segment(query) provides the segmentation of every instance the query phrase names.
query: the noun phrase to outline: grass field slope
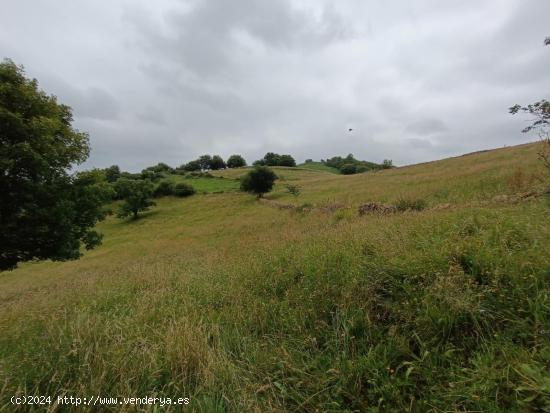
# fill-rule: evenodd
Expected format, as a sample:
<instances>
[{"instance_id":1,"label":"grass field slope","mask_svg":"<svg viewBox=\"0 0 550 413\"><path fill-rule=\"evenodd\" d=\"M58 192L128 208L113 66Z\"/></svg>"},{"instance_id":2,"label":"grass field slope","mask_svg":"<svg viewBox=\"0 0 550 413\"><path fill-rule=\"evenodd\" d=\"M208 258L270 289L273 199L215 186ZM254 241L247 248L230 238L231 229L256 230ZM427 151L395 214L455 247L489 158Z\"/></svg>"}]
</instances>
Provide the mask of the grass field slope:
<instances>
[{"instance_id":1,"label":"grass field slope","mask_svg":"<svg viewBox=\"0 0 550 413\"><path fill-rule=\"evenodd\" d=\"M12 406L9 398L15 394L132 397L159 396L191 398L189 407L165 406L162 411L238 412L550 412L550 204L548 175L537 160L537 144L528 144L411 166L348 176L301 168L274 168L279 178L274 191L261 200L234 190L158 200L158 206L135 221L123 221L110 217L99 225L105 242L76 261L30 263L0 276L0 412L44 411L43 406ZM215 172L235 187L247 168ZM103 406L92 411L158 411L149 406ZM297 197L284 189L289 182L302 188ZM52 406L49 411L75 411L67 406ZM364 204L375 205L362 215L357 210Z\"/></svg>"}]
</instances>

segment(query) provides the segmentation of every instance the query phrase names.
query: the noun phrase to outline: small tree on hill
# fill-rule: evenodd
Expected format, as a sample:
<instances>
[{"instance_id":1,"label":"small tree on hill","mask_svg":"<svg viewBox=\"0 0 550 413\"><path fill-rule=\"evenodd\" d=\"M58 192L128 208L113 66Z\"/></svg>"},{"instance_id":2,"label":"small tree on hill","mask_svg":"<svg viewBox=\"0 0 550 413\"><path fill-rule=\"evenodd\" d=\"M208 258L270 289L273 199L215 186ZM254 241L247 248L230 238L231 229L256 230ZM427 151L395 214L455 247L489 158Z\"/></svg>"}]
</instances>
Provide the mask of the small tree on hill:
<instances>
[{"instance_id":1,"label":"small tree on hill","mask_svg":"<svg viewBox=\"0 0 550 413\"><path fill-rule=\"evenodd\" d=\"M263 194L271 191L273 187L274 183L277 178L276 174L269 168L265 166L257 166L251 171L242 178L240 187L242 191L256 194L257 198L261 198Z\"/></svg>"},{"instance_id":2,"label":"small tree on hill","mask_svg":"<svg viewBox=\"0 0 550 413\"><path fill-rule=\"evenodd\" d=\"M235 168L242 167L246 166L246 161L241 155L235 154L229 157L227 161L227 167L230 168Z\"/></svg>"},{"instance_id":3,"label":"small tree on hill","mask_svg":"<svg viewBox=\"0 0 550 413\"><path fill-rule=\"evenodd\" d=\"M212 168L211 167L212 158L210 155L206 154L201 156L200 156L198 160L197 160L200 166L200 169L204 171L204 170L208 170Z\"/></svg>"},{"instance_id":4,"label":"small tree on hill","mask_svg":"<svg viewBox=\"0 0 550 413\"><path fill-rule=\"evenodd\" d=\"M185 171L191 171L189 172L198 171L201 169L201 165L199 161L197 160L192 160L186 164L181 166Z\"/></svg>"},{"instance_id":5,"label":"small tree on hill","mask_svg":"<svg viewBox=\"0 0 550 413\"><path fill-rule=\"evenodd\" d=\"M214 155L211 160L210 163L210 169L213 170L225 169L226 167L226 165L223 159L218 155Z\"/></svg>"},{"instance_id":6,"label":"small tree on hill","mask_svg":"<svg viewBox=\"0 0 550 413\"><path fill-rule=\"evenodd\" d=\"M152 199L154 187L150 181L144 180L130 180L122 178L117 181L115 188L117 192L122 198L124 202L121 206L117 214L118 218L125 218L131 215L133 219L138 219L138 212L149 210L151 206L156 205Z\"/></svg>"}]
</instances>

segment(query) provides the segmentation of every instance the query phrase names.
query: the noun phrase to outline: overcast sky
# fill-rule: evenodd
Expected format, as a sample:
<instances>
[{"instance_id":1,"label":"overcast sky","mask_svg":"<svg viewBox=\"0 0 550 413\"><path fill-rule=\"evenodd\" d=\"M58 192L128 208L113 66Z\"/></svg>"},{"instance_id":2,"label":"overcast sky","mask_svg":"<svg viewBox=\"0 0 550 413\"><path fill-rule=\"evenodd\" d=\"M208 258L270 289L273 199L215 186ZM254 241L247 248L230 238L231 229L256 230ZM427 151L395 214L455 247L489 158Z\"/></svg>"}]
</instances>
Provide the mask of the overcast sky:
<instances>
[{"instance_id":1,"label":"overcast sky","mask_svg":"<svg viewBox=\"0 0 550 413\"><path fill-rule=\"evenodd\" d=\"M103 167L114 164L133 171L163 161L175 167L204 153L227 155L240 152L250 163L268 151L292 154L299 161L353 153L359 159L378 161L388 158L401 165L536 140L520 132L526 120L508 114L507 108L516 103L529 103L550 96L550 46L543 46L544 37L550 36L550 0L337 0L152 0L0 0L0 57L7 57L24 66L29 76L37 78L42 88L73 108L76 127L90 133L92 153L85 167Z\"/></svg>"}]
</instances>

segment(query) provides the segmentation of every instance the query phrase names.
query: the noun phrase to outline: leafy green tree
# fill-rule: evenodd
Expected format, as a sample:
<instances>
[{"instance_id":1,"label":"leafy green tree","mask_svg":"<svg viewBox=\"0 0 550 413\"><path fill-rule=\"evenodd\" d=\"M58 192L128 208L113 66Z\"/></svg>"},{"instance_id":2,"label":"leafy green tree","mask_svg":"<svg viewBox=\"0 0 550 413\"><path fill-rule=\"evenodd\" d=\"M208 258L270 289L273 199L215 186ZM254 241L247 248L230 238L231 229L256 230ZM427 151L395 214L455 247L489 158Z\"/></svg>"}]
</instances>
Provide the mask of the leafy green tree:
<instances>
[{"instance_id":1,"label":"leafy green tree","mask_svg":"<svg viewBox=\"0 0 550 413\"><path fill-rule=\"evenodd\" d=\"M212 158L210 155L206 154L199 157L198 161L201 170L207 170L211 169Z\"/></svg>"},{"instance_id":2,"label":"leafy green tree","mask_svg":"<svg viewBox=\"0 0 550 413\"><path fill-rule=\"evenodd\" d=\"M230 168L237 168L246 166L246 161L241 155L235 154L229 157L227 161L227 167Z\"/></svg>"},{"instance_id":3,"label":"leafy green tree","mask_svg":"<svg viewBox=\"0 0 550 413\"><path fill-rule=\"evenodd\" d=\"M117 165L113 165L105 169L105 175L107 182L113 183L114 182L120 178L121 174L120 168Z\"/></svg>"},{"instance_id":4,"label":"leafy green tree","mask_svg":"<svg viewBox=\"0 0 550 413\"><path fill-rule=\"evenodd\" d=\"M257 166L242 178L240 187L242 191L253 193L260 199L263 195L263 194L271 191L277 177L275 173L271 169L266 166Z\"/></svg>"},{"instance_id":5,"label":"leafy green tree","mask_svg":"<svg viewBox=\"0 0 550 413\"><path fill-rule=\"evenodd\" d=\"M265 165L270 166L278 166L280 162L280 155L272 152L268 152L264 157Z\"/></svg>"},{"instance_id":6,"label":"leafy green tree","mask_svg":"<svg viewBox=\"0 0 550 413\"><path fill-rule=\"evenodd\" d=\"M182 182L175 184L174 195L181 197L186 197L195 194L195 190L194 187L186 183Z\"/></svg>"},{"instance_id":7,"label":"leafy green tree","mask_svg":"<svg viewBox=\"0 0 550 413\"><path fill-rule=\"evenodd\" d=\"M296 163L294 159L291 155L280 155L279 160L278 166L296 167Z\"/></svg>"},{"instance_id":8,"label":"leafy green tree","mask_svg":"<svg viewBox=\"0 0 550 413\"><path fill-rule=\"evenodd\" d=\"M151 166L144 169L144 171L152 171L156 173L166 173L168 174L173 173L173 168L166 164L167 163L159 162L157 165Z\"/></svg>"},{"instance_id":9,"label":"leafy green tree","mask_svg":"<svg viewBox=\"0 0 550 413\"><path fill-rule=\"evenodd\" d=\"M138 219L138 213L142 211L146 211L150 209L150 207L155 205L154 201L151 199L154 191L154 185L149 180L129 180L121 177L116 183L115 187L118 194L124 201L120 207L117 216L120 218L125 218L131 215L133 219Z\"/></svg>"},{"instance_id":10,"label":"leafy green tree","mask_svg":"<svg viewBox=\"0 0 550 413\"><path fill-rule=\"evenodd\" d=\"M184 170L194 172L192 171L197 171L201 170L201 165L199 161L197 160L193 160L182 166Z\"/></svg>"},{"instance_id":11,"label":"leafy green tree","mask_svg":"<svg viewBox=\"0 0 550 413\"><path fill-rule=\"evenodd\" d=\"M65 260L79 258L81 245L91 249L100 242L100 236L91 229L106 215L101 206L109 197L107 186L78 174L69 175L70 168L85 161L89 154L88 134L73 129L71 108L58 102L55 96L48 95L38 87L38 82L27 78L23 68L5 59L0 65L0 192L2 198L0 204L0 270L12 269L20 262L38 259Z\"/></svg>"},{"instance_id":12,"label":"leafy green tree","mask_svg":"<svg viewBox=\"0 0 550 413\"><path fill-rule=\"evenodd\" d=\"M211 160L210 163L210 169L213 170L225 169L226 167L226 165L223 159L218 155L214 155Z\"/></svg>"}]
</instances>

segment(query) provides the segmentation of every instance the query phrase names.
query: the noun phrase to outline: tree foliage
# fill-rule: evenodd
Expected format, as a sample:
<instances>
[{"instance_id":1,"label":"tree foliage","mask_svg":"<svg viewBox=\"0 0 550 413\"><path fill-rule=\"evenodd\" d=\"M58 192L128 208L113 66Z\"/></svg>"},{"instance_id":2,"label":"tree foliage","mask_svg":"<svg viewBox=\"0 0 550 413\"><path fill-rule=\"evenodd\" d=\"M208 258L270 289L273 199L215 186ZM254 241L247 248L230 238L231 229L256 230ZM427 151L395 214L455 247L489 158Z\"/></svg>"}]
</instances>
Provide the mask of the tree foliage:
<instances>
[{"instance_id":1,"label":"tree foliage","mask_svg":"<svg viewBox=\"0 0 550 413\"><path fill-rule=\"evenodd\" d=\"M237 168L246 166L246 161L241 155L235 154L229 157L227 161L227 167L230 168Z\"/></svg>"},{"instance_id":2,"label":"tree foliage","mask_svg":"<svg viewBox=\"0 0 550 413\"><path fill-rule=\"evenodd\" d=\"M254 162L254 165L259 166L280 166L295 167L296 163L294 159L291 155L282 155L271 152L267 152L263 158Z\"/></svg>"},{"instance_id":3,"label":"tree foliage","mask_svg":"<svg viewBox=\"0 0 550 413\"><path fill-rule=\"evenodd\" d=\"M277 178L276 174L272 170L266 166L257 166L242 178L240 187L242 191L248 192L256 194L258 198L262 197L264 193L270 192L272 190L274 183Z\"/></svg>"},{"instance_id":4,"label":"tree foliage","mask_svg":"<svg viewBox=\"0 0 550 413\"><path fill-rule=\"evenodd\" d=\"M120 218L125 218L131 215L133 219L138 219L138 213L142 211L146 211L156 204L152 199L154 191L154 185L149 180L133 180L122 178L120 178L115 185L117 193L124 201L120 207L117 216Z\"/></svg>"},{"instance_id":5,"label":"tree foliage","mask_svg":"<svg viewBox=\"0 0 550 413\"><path fill-rule=\"evenodd\" d=\"M38 88L38 82L27 78L23 69L7 59L0 64L0 191L2 198L0 205L0 270L15 268L18 262L40 259L64 260L79 258L81 244L90 249L99 243L101 236L90 229L106 215L101 206L109 197L110 192L105 182L100 182L97 172L91 175L79 174L70 175L68 170L76 164L82 163L89 156L89 144L88 135L73 128L71 108L58 102L55 96L48 95Z\"/></svg>"},{"instance_id":6,"label":"tree foliage","mask_svg":"<svg viewBox=\"0 0 550 413\"><path fill-rule=\"evenodd\" d=\"M186 197L195 194L195 190L194 187L186 183L182 182L175 184L174 195L181 197Z\"/></svg>"},{"instance_id":7,"label":"tree foliage","mask_svg":"<svg viewBox=\"0 0 550 413\"><path fill-rule=\"evenodd\" d=\"M208 169L215 170L224 169L226 168L226 164L222 158L218 155L214 155L212 158Z\"/></svg>"},{"instance_id":8,"label":"tree foliage","mask_svg":"<svg viewBox=\"0 0 550 413\"><path fill-rule=\"evenodd\" d=\"M105 169L105 177L107 181L107 182L112 183L119 179L121 175L121 172L119 166L115 165L113 165Z\"/></svg>"}]
</instances>

